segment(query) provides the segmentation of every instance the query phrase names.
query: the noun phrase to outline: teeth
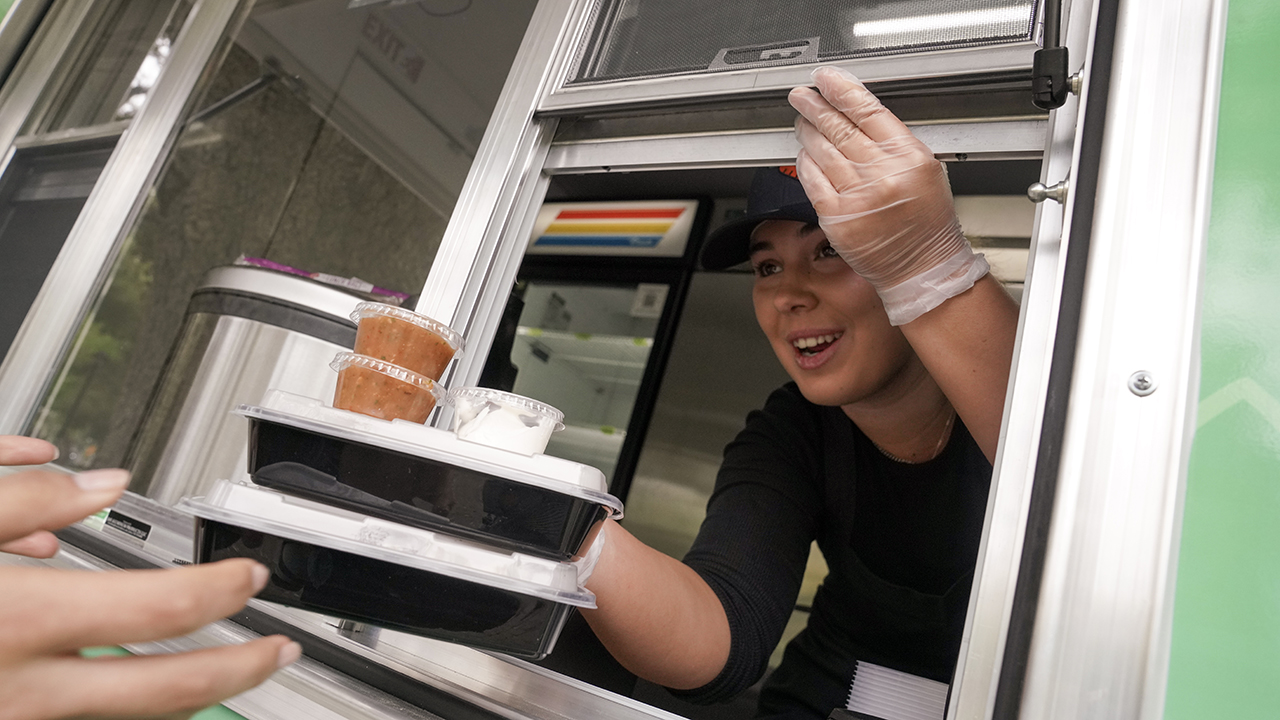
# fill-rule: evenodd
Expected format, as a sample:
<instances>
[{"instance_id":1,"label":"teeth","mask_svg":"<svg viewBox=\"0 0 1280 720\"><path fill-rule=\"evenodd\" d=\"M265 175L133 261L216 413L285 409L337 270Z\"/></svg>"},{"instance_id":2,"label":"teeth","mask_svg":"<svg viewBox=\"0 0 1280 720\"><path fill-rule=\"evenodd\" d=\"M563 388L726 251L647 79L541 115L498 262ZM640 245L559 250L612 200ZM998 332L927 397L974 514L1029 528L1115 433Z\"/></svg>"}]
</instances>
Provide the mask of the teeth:
<instances>
[{"instance_id":1,"label":"teeth","mask_svg":"<svg viewBox=\"0 0 1280 720\"><path fill-rule=\"evenodd\" d=\"M796 340L792 343L796 348L801 350L811 348L821 344L825 344L833 342L842 336L842 333L830 334L820 336L801 338Z\"/></svg>"}]
</instances>

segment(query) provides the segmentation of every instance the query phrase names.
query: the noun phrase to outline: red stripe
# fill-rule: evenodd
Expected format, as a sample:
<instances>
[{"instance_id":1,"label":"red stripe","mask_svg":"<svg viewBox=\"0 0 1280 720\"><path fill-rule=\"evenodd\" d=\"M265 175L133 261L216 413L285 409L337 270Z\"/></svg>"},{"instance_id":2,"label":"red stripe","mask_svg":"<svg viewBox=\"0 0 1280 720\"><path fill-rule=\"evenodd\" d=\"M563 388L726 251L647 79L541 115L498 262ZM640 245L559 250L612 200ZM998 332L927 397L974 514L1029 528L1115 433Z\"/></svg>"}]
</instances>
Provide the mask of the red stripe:
<instances>
[{"instance_id":1,"label":"red stripe","mask_svg":"<svg viewBox=\"0 0 1280 720\"><path fill-rule=\"evenodd\" d=\"M684 212L684 208L670 209L660 209L608 210L563 210L559 212L556 219L566 220L571 219L624 219L647 218L677 218Z\"/></svg>"}]
</instances>

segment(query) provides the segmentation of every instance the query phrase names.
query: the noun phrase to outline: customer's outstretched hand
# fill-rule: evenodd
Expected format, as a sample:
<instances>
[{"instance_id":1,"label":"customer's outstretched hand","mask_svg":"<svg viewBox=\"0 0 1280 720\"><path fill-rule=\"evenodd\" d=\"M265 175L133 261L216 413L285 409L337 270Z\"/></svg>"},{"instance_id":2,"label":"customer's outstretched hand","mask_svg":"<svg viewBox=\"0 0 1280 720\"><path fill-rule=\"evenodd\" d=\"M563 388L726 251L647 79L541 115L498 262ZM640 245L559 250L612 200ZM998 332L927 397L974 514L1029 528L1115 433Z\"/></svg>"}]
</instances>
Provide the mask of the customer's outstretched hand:
<instances>
[{"instance_id":1,"label":"customer's outstretched hand","mask_svg":"<svg viewBox=\"0 0 1280 720\"><path fill-rule=\"evenodd\" d=\"M80 655L81 648L151 641L187 634L239 610L269 579L267 568L246 559L166 570L95 572L0 565L0 720L28 720L75 717L148 718L182 718L260 684L278 669L298 659L301 648L284 636L272 636L237 645L169 655L85 658ZM129 481L124 470L98 470L72 475L48 470L28 469L0 477L0 551L35 557L50 557L58 551L58 541L49 531L71 524L115 502ZM56 459L56 448L47 442L26 437L0 436L0 465L39 465Z\"/></svg>"}]
</instances>

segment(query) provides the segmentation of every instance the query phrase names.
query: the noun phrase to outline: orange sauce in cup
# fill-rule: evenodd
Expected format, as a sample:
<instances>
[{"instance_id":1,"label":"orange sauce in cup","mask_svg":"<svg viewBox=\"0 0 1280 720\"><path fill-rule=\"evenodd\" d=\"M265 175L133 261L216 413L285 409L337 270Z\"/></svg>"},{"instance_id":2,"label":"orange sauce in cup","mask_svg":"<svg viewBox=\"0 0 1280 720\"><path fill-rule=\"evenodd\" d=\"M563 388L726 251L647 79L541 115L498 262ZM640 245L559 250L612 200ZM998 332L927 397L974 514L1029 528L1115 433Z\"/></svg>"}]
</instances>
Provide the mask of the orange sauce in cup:
<instances>
[{"instance_id":1,"label":"orange sauce in cup","mask_svg":"<svg viewBox=\"0 0 1280 720\"><path fill-rule=\"evenodd\" d=\"M455 349L446 339L429 329L414 323L393 317L376 315L362 318L358 324L354 352L388 362L437 381L441 378L446 367L455 354Z\"/></svg>"},{"instance_id":2,"label":"orange sauce in cup","mask_svg":"<svg viewBox=\"0 0 1280 720\"><path fill-rule=\"evenodd\" d=\"M373 369L353 365L340 369L333 405L337 408L351 411L386 420L402 419L418 423L425 423L437 400L430 390L395 378Z\"/></svg>"}]
</instances>

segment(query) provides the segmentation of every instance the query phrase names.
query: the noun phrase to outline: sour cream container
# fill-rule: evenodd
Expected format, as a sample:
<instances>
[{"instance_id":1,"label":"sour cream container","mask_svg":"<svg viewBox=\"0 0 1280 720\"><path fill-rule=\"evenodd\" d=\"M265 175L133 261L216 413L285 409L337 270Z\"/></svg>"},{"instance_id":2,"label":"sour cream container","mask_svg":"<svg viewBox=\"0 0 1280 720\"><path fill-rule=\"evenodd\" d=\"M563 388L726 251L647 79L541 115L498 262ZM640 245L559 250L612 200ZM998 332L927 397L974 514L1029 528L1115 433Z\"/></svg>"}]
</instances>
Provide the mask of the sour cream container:
<instances>
[{"instance_id":1,"label":"sour cream container","mask_svg":"<svg viewBox=\"0 0 1280 720\"><path fill-rule=\"evenodd\" d=\"M439 381L450 361L462 354L463 342L461 335L444 324L426 316L401 307L372 302L364 302L356 305L350 316L357 324L357 333L353 352L401 367L435 381Z\"/></svg>"},{"instance_id":2,"label":"sour cream container","mask_svg":"<svg viewBox=\"0 0 1280 720\"><path fill-rule=\"evenodd\" d=\"M449 398L454 408L453 430L460 439L527 455L539 454L544 451L553 432L563 429L563 413L554 407L530 398L494 389L478 387L466 387L449 390Z\"/></svg>"},{"instance_id":3,"label":"sour cream container","mask_svg":"<svg viewBox=\"0 0 1280 720\"><path fill-rule=\"evenodd\" d=\"M231 558L249 558L264 564L272 574L259 599L400 631L532 659L541 659L550 653L573 607L595 608L594 594L578 586L576 568L570 563L487 548L468 541L327 506L247 484L221 480L204 497L182 499L176 508L196 517L195 560L202 563Z\"/></svg>"}]
</instances>

